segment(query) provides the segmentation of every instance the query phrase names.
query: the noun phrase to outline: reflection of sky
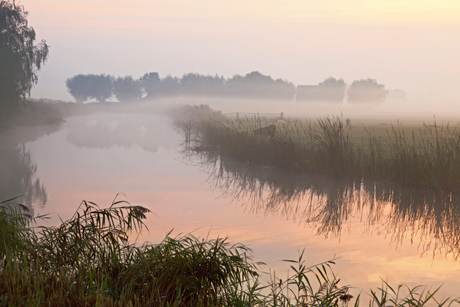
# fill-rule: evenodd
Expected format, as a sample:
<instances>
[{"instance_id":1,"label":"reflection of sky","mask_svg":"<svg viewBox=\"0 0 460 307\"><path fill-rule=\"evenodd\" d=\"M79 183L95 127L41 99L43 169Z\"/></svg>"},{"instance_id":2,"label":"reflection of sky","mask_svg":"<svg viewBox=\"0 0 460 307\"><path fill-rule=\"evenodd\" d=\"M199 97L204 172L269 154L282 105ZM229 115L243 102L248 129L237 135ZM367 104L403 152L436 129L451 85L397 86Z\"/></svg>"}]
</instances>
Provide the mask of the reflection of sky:
<instances>
[{"instance_id":1,"label":"reflection of sky","mask_svg":"<svg viewBox=\"0 0 460 307\"><path fill-rule=\"evenodd\" d=\"M365 289L380 286L380 277L395 285L400 282L413 285L430 283L433 287L445 282L443 293L452 295L459 288L460 264L439 256L432 258L430 254L420 257L421 250L417 248L417 242L411 245L409 237L401 243L391 242L391 238L382 231L370 231L361 215L354 216L347 222L340 238L316 235L316 229L300 220L295 221L282 215L250 212L246 206L221 196L221 191L213 191L206 182L208 175L202 172L199 167L182 163L179 150L180 136L174 132L171 125L161 129L152 129L151 138L157 146L157 151L147 151L136 145L128 147L118 146L100 148L78 147L66 141L70 131L65 129L26 145L37 165L37 177L45 184L48 194L48 205L44 208L37 208L35 214L50 213L53 218L50 223L58 223L57 215L65 219L71 215L83 199L93 201L103 207L109 206L116 194L120 192L125 193L129 202L147 207L155 214L149 214L146 223L151 233L143 232L138 241L158 242L173 228L172 236L193 231L196 236L213 238L229 236L231 241L244 243L254 249L255 260L268 263L262 270L275 269L281 278L285 277L288 265L279 261L283 259L297 259L298 251L304 249L308 265L339 257L335 270L342 283ZM102 123L107 120L107 115L78 118L83 121L90 119ZM152 121L162 125L166 122L156 115L149 115ZM125 121L136 121L134 116Z\"/></svg>"}]
</instances>

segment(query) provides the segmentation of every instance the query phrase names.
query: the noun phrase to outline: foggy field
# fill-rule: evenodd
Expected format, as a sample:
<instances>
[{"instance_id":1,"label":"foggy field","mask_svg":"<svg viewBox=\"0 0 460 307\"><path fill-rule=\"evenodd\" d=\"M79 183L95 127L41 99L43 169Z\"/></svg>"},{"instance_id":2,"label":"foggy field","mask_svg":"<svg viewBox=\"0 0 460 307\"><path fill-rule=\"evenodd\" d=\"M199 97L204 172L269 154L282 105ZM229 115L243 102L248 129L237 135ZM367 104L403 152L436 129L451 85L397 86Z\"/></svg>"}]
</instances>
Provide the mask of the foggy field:
<instances>
[{"instance_id":1,"label":"foggy field","mask_svg":"<svg viewBox=\"0 0 460 307\"><path fill-rule=\"evenodd\" d=\"M402 185L450 192L458 189L460 185L460 132L456 126L421 123L417 126L404 126L397 121L396 125L364 123L355 127L351 120L336 116L327 116L312 120L269 118L261 118L256 114L252 118L248 117L228 120L220 117L190 125L181 125L193 149L215 151L218 155L228 157L254 165L301 171L318 172L334 176L360 179L364 178L402 184Z\"/></svg>"},{"instance_id":2,"label":"foggy field","mask_svg":"<svg viewBox=\"0 0 460 307\"><path fill-rule=\"evenodd\" d=\"M206 104L216 111L220 111L224 114L229 113L269 113L280 114L282 111L286 117L304 119L315 119L326 116L340 116L344 118L351 118L353 126L362 124L379 126L380 125L395 125L399 122L405 125L414 126L420 126L424 123L431 124L435 122L438 124L445 124L450 123L451 126L460 122L460 108L452 107L440 107L438 106L428 107L409 101L404 102L392 101L387 101L382 104L373 104L325 103L323 102L319 103L288 101L266 100L236 99L208 98L193 97L188 96L186 97L175 97L168 99L147 99L129 104L120 104L115 107L126 110L149 110L155 112L177 106L186 105L197 105Z\"/></svg>"}]
</instances>

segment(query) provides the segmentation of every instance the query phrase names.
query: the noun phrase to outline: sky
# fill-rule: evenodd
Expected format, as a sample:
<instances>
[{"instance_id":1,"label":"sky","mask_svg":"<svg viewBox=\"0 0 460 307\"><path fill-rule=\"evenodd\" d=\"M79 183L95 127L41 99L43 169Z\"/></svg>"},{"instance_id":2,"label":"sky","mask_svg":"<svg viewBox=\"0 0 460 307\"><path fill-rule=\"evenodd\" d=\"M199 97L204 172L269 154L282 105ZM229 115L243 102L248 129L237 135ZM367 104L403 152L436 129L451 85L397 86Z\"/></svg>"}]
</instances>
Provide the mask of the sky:
<instances>
[{"instance_id":1,"label":"sky","mask_svg":"<svg viewBox=\"0 0 460 307\"><path fill-rule=\"evenodd\" d=\"M179 77L186 73L217 74L229 78L236 74L244 74L254 71L293 82L295 85L316 84L329 77L342 78L349 84L358 79L371 78L391 89L403 89L414 104L454 106L459 102L460 72L460 0L235 0L231 1L215 0L139 0L135 1L117 0L39 0L15 0L29 11L28 22L36 31L38 40L45 39L51 48L48 61L38 74L39 81L31 93L33 98L73 100L66 90L65 80L77 74L102 73L118 76L130 75L137 79L147 72L158 72L161 78L170 75Z\"/></svg>"}]
</instances>

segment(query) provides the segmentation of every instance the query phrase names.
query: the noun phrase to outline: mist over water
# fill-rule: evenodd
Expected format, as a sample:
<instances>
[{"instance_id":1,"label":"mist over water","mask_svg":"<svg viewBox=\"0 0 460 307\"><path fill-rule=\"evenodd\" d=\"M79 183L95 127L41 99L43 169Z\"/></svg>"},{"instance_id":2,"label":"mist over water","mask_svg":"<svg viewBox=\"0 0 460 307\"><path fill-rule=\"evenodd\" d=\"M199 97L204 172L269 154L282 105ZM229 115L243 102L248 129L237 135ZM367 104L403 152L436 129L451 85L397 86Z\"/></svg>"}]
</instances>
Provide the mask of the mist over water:
<instances>
[{"instance_id":1,"label":"mist over water","mask_svg":"<svg viewBox=\"0 0 460 307\"><path fill-rule=\"evenodd\" d=\"M185 135L174 124L173 110L185 103L197 104L204 103L223 113L284 113L284 117L300 117L315 118L319 116L336 115L352 119L352 123L396 123L396 118L377 113L376 108L363 109L331 105L319 107L315 104L290 102L214 100L210 99L183 98L174 100L157 101L154 108L151 102L137 103L136 107L123 105L113 110L71 117L58 129L45 129L33 136L18 135L10 150L25 153L10 158L6 165L16 159L29 171L15 182L21 182L17 191L26 194L35 215L49 212L51 219L45 224L54 225L71 216L83 199L93 201L102 207L108 207L116 195L134 204L146 206L153 212L146 221L150 231L142 233L138 240L158 242L173 228L173 234L193 232L197 236L206 237L229 236L232 241L248 244L254 251L254 259L268 263L262 270L271 268L283 275L288 267L280 259L296 259L298 251L304 249L311 265L338 256L336 272L345 283L363 289L380 286L380 278L396 283L401 282L409 285L428 284L434 287L444 282L443 293L452 294L459 288L458 249L458 208L456 196L447 195L441 196L428 192L398 188L373 182L358 182L256 167L204 155L190 155L184 145ZM37 186L46 194L45 201L35 192L29 188ZM420 119L408 115L407 119L420 125ZM10 170L3 179L13 178ZM2 194L3 198L18 196ZM364 115L371 112L374 117Z\"/></svg>"},{"instance_id":2,"label":"mist over water","mask_svg":"<svg viewBox=\"0 0 460 307\"><path fill-rule=\"evenodd\" d=\"M320 117L333 116L338 116L352 119L354 124L395 124L398 122L407 123L411 125L420 125L423 123L432 123L434 122L455 125L460 121L460 109L453 104L444 104L440 102L437 104L429 105L409 100L389 99L383 103L365 104L367 103L353 104L347 102L341 103L307 102L270 100L206 98L192 97L177 97L164 100L147 100L141 103L147 105L151 104L162 109L168 109L172 106L178 106L187 104L194 105L206 104L215 110L220 111L224 114L231 113L268 113L279 114L282 112L286 117L315 120Z\"/></svg>"},{"instance_id":3,"label":"mist over water","mask_svg":"<svg viewBox=\"0 0 460 307\"><path fill-rule=\"evenodd\" d=\"M0 127L0 201L10 199L32 218L45 213L50 219L38 219L34 226L55 226L72 217L84 200L106 208L119 199L148 208L145 231L131 237L133 244L161 242L167 233L173 236L190 233L199 238L229 238L231 242L245 244L253 250L253 260L265 262L260 271L274 273L284 281L289 264L282 260L296 259L303 250L307 266L335 259L333 270L342 283L350 285L353 296L367 297L368 288L378 289L384 279L393 287L426 285L432 290L442 285L439 297L458 296L460 285L460 188L460 126L460 5L453 1L326 0L322 1L150 1L96 1L6 0L25 8L31 37L50 46L49 56L30 67L28 85L16 87L17 101L0 96L6 107ZM19 74L6 74L4 80L22 75L23 64L3 63ZM392 128L395 139L386 140ZM206 140L205 124L211 132Z\"/></svg>"}]
</instances>

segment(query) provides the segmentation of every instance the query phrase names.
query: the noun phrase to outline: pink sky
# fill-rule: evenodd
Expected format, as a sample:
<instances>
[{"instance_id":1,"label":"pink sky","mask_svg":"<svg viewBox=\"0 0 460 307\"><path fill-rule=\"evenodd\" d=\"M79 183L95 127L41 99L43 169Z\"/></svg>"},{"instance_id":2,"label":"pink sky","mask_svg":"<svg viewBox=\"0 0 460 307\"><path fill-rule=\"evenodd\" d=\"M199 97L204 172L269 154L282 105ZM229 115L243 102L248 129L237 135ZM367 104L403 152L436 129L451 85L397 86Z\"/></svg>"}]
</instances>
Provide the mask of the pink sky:
<instances>
[{"instance_id":1,"label":"pink sky","mask_svg":"<svg viewBox=\"0 0 460 307\"><path fill-rule=\"evenodd\" d=\"M163 77L167 75L180 76L185 73L218 74L227 77L256 70L276 78L284 78L297 84L316 84L330 76L343 79L348 83L361 78L372 78L392 89L405 89L414 106L423 103L436 109L437 105L453 106L457 103L460 78L460 1L431 0L405 1L382 0L264 1L161 1L141 0L132 2L120 1L103 1L20 0L29 12L29 22L35 29L39 39L46 39L51 48L49 60L39 75L39 82L31 96L38 98L71 99L65 88L65 79L80 73L105 73L117 76L132 75L135 79L147 72L156 71Z\"/></svg>"}]
</instances>

